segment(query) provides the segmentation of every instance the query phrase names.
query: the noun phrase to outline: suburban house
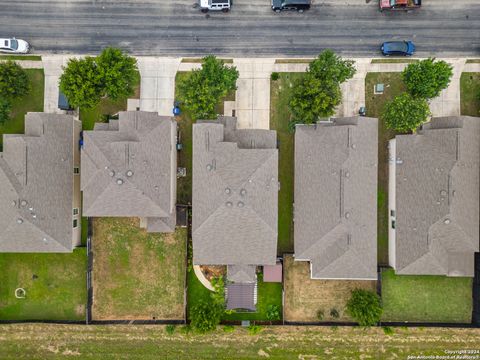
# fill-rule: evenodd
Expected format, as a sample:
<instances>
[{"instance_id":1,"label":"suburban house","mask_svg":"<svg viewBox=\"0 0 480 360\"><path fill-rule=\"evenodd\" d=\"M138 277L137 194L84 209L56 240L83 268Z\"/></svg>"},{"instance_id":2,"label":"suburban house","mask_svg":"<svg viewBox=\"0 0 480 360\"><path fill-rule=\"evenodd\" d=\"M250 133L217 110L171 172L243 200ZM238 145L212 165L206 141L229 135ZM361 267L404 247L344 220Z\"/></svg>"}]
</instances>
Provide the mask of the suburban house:
<instances>
[{"instance_id":1,"label":"suburban house","mask_svg":"<svg viewBox=\"0 0 480 360\"><path fill-rule=\"evenodd\" d=\"M175 230L176 217L175 213L176 199L176 170L177 164L176 141L177 125L174 119L149 112L132 111L128 112L120 112L118 120L111 120L107 123L96 123L93 131L83 131L81 186L83 194L83 215L90 217L140 217L142 226L150 232L171 232Z\"/></svg>"},{"instance_id":2,"label":"suburban house","mask_svg":"<svg viewBox=\"0 0 480 360\"><path fill-rule=\"evenodd\" d=\"M73 248L80 245L81 239L80 222L81 224L80 211L81 204L79 170L80 157L79 150L79 141L82 124L72 116L67 115L40 113L28 113L25 117L25 134L3 134L3 150L0 154L0 252L53 252L57 253L72 252Z\"/></svg>"},{"instance_id":3,"label":"suburban house","mask_svg":"<svg viewBox=\"0 0 480 360\"><path fill-rule=\"evenodd\" d=\"M341 279L372 280L377 278L377 203L378 123L376 118L358 117L336 118L310 125L296 125L295 137L294 234L295 261L310 261L311 279Z\"/></svg>"},{"instance_id":4,"label":"suburban house","mask_svg":"<svg viewBox=\"0 0 480 360\"><path fill-rule=\"evenodd\" d=\"M480 146L480 118L462 116L435 118L416 133L411 135L399 135L390 141L389 170L390 175L389 196L390 225L389 230L389 262L398 274L419 275L474 276L474 253L479 251L479 168Z\"/></svg>"},{"instance_id":5,"label":"suburban house","mask_svg":"<svg viewBox=\"0 0 480 360\"><path fill-rule=\"evenodd\" d=\"M192 221L193 261L194 265L227 265L227 309L239 308L255 311L256 271L257 266L276 264L278 207L278 151L275 131L254 129L237 129L235 117L221 117L215 121L199 121L193 125L193 217Z\"/></svg>"}]
</instances>

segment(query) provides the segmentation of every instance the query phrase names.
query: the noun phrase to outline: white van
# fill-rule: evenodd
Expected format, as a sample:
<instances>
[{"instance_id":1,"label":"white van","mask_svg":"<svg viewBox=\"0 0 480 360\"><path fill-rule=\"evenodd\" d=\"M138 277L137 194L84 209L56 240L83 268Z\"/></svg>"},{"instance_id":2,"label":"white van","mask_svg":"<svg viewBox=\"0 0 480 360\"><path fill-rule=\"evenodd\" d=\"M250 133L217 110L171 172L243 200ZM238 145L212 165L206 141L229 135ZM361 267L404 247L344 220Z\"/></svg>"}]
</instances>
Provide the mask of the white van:
<instances>
[{"instance_id":1,"label":"white van","mask_svg":"<svg viewBox=\"0 0 480 360\"><path fill-rule=\"evenodd\" d=\"M200 7L201 11L205 13L209 11L210 10L215 11L219 11L228 12L230 9L231 5L231 1L229 0L200 0Z\"/></svg>"}]
</instances>

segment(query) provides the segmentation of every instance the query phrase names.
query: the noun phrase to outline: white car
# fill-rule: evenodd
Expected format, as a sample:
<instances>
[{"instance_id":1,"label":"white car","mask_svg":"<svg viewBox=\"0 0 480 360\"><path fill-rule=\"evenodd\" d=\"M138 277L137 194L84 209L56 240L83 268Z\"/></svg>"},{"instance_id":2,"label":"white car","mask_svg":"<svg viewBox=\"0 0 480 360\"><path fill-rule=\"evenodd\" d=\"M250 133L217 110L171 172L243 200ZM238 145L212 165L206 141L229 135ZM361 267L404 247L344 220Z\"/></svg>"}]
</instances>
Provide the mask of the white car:
<instances>
[{"instance_id":1,"label":"white car","mask_svg":"<svg viewBox=\"0 0 480 360\"><path fill-rule=\"evenodd\" d=\"M28 53L29 49L29 44L25 41L20 39L10 38L0 38L0 52L9 53L15 53L24 54Z\"/></svg>"}]
</instances>

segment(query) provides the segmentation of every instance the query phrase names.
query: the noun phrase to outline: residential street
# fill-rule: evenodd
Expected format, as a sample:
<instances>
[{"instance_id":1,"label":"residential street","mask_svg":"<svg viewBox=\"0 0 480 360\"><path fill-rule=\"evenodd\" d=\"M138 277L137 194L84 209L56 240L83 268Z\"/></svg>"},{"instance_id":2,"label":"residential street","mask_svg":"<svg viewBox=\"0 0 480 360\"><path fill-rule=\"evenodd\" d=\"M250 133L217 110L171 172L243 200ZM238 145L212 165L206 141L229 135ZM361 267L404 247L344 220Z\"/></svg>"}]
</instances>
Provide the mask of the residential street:
<instances>
[{"instance_id":1,"label":"residential street","mask_svg":"<svg viewBox=\"0 0 480 360\"><path fill-rule=\"evenodd\" d=\"M276 14L270 9L270 0L234 0L232 11L228 14L210 12L207 16L194 7L195 0L30 0L22 1L0 0L0 36L15 36L31 42L34 52L93 53L108 45L123 47L135 55L194 56L210 53L232 56L311 56L328 47L343 55L356 56L378 56L380 42L395 39L411 39L416 43L418 56L456 57L478 55L480 51L480 0L425 0L421 9L410 12L380 13L377 0L314 0L312 9L301 15L295 12Z\"/></svg>"}]
</instances>

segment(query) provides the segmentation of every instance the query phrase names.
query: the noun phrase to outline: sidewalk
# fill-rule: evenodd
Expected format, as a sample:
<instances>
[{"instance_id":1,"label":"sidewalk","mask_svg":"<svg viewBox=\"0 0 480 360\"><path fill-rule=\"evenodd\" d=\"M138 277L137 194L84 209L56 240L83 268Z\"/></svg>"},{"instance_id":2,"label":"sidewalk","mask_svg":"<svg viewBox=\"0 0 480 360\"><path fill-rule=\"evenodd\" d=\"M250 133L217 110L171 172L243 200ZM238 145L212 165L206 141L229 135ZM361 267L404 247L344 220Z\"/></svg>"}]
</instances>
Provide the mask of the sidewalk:
<instances>
[{"instance_id":1,"label":"sidewalk","mask_svg":"<svg viewBox=\"0 0 480 360\"><path fill-rule=\"evenodd\" d=\"M66 66L68 59L72 56L60 55L50 55L46 56L42 56L42 62L44 70L45 81L44 100L44 112L53 113L66 113L62 110L58 109L59 81L61 75L63 71L61 66ZM22 64L23 67L23 61Z\"/></svg>"}]
</instances>

